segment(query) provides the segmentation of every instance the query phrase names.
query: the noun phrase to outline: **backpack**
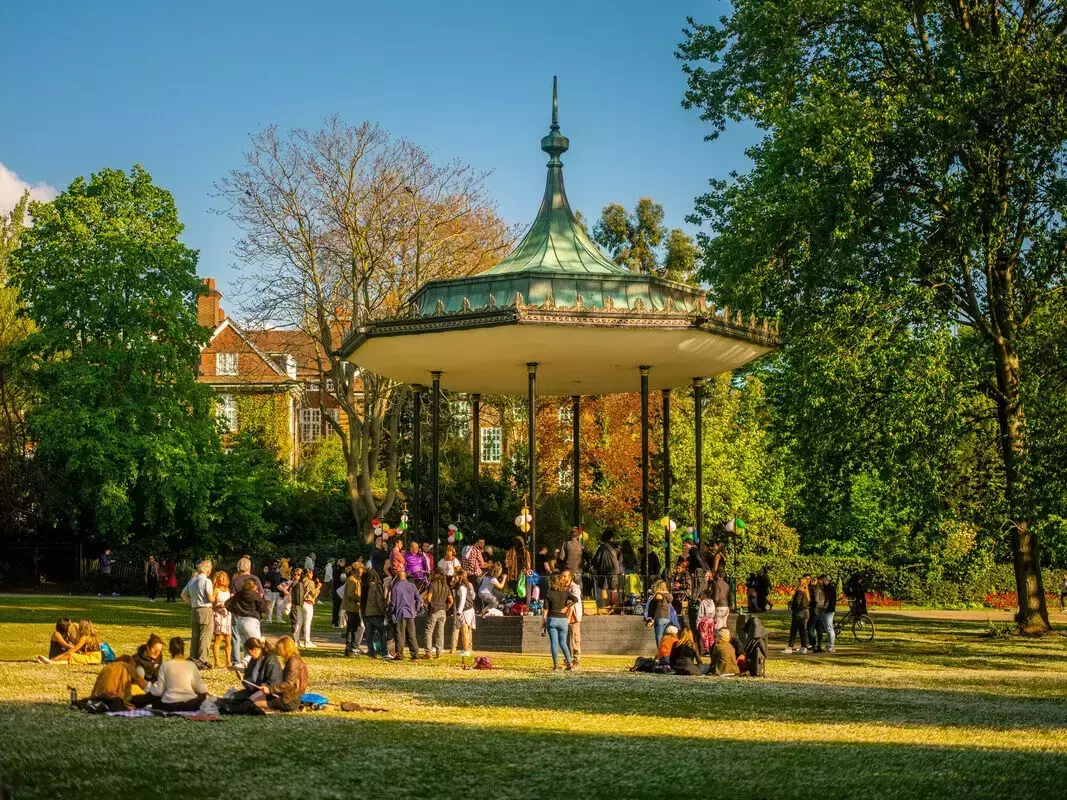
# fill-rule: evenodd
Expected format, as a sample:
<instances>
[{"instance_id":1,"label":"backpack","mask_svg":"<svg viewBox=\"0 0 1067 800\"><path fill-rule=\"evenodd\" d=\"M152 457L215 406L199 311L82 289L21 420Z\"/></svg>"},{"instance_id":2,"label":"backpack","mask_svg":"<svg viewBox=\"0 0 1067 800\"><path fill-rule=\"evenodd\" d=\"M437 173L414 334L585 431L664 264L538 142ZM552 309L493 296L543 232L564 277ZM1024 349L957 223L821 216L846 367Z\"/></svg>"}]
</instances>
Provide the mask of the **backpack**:
<instances>
[{"instance_id":1,"label":"backpack","mask_svg":"<svg viewBox=\"0 0 1067 800\"><path fill-rule=\"evenodd\" d=\"M116 658L116 655L110 645L105 642L100 644L99 649L101 653L102 663L106 664L114 662Z\"/></svg>"},{"instance_id":2,"label":"backpack","mask_svg":"<svg viewBox=\"0 0 1067 800\"><path fill-rule=\"evenodd\" d=\"M495 668L489 658L484 656L475 657L473 669L478 670L491 670Z\"/></svg>"}]
</instances>

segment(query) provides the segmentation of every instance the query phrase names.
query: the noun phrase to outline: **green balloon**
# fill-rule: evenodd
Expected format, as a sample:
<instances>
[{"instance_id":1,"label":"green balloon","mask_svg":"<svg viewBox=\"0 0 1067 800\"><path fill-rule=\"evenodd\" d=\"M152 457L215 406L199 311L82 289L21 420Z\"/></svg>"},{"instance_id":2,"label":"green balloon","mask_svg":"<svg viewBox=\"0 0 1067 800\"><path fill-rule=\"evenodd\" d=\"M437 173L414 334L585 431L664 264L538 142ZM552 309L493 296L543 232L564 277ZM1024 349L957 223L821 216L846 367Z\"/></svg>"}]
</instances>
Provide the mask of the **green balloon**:
<instances>
[{"instance_id":1,"label":"green balloon","mask_svg":"<svg viewBox=\"0 0 1067 800\"><path fill-rule=\"evenodd\" d=\"M463 540L463 535L461 531L457 530L456 529L454 536L455 541L459 542Z\"/></svg>"}]
</instances>

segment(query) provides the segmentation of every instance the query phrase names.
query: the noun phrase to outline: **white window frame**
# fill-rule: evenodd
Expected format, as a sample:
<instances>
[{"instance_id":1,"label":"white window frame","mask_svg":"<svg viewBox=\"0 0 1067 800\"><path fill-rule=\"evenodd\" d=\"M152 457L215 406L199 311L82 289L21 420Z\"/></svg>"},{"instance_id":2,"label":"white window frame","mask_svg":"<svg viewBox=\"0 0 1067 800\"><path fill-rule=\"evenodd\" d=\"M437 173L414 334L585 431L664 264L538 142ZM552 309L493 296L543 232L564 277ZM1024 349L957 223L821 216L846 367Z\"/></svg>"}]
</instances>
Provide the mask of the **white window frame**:
<instances>
[{"instance_id":1,"label":"white window frame","mask_svg":"<svg viewBox=\"0 0 1067 800\"><path fill-rule=\"evenodd\" d=\"M238 412L235 396L231 394L220 394L217 398L218 402L217 409L217 416L227 433L236 433L239 425Z\"/></svg>"},{"instance_id":2,"label":"white window frame","mask_svg":"<svg viewBox=\"0 0 1067 800\"><path fill-rule=\"evenodd\" d=\"M300 410L300 442L311 442L322 438L323 433L322 414L321 408L317 407L302 407Z\"/></svg>"},{"instance_id":3,"label":"white window frame","mask_svg":"<svg viewBox=\"0 0 1067 800\"><path fill-rule=\"evenodd\" d=\"M503 449L502 434L502 428L498 427L487 427L483 426L480 430L481 439L480 444L481 462L489 464L498 464L502 462Z\"/></svg>"},{"instance_id":4,"label":"white window frame","mask_svg":"<svg viewBox=\"0 0 1067 800\"><path fill-rule=\"evenodd\" d=\"M231 352L216 352L216 375L223 376L235 376L239 374L239 353Z\"/></svg>"}]
</instances>

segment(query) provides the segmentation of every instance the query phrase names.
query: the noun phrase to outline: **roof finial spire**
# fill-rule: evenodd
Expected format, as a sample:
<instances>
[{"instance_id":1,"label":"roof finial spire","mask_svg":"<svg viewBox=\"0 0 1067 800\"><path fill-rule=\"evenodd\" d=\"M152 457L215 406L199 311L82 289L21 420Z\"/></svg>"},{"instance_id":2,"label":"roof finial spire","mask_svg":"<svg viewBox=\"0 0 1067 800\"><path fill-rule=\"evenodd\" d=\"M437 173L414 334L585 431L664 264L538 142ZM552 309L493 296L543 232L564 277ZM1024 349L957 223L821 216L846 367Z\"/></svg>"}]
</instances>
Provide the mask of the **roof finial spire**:
<instances>
[{"instance_id":1,"label":"roof finial spire","mask_svg":"<svg viewBox=\"0 0 1067 800\"><path fill-rule=\"evenodd\" d=\"M557 90L558 80L557 76L553 76L552 116L551 129L555 131L559 131L558 116L558 92Z\"/></svg>"},{"instance_id":2,"label":"roof finial spire","mask_svg":"<svg viewBox=\"0 0 1067 800\"><path fill-rule=\"evenodd\" d=\"M560 155L569 149L569 140L559 132L558 115L558 78L554 75L553 82L552 115L549 135L542 138L540 148L551 156L549 165L556 166L561 166Z\"/></svg>"}]
</instances>

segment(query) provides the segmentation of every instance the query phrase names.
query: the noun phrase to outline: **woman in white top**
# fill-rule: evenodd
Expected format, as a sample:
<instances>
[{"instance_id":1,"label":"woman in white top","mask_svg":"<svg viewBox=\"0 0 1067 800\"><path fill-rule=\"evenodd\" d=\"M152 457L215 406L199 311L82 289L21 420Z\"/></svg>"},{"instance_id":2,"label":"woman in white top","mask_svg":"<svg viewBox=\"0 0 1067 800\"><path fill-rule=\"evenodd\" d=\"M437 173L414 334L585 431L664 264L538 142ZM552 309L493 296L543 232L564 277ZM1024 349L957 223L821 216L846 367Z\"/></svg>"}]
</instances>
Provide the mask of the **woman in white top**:
<instances>
[{"instance_id":1,"label":"woman in white top","mask_svg":"<svg viewBox=\"0 0 1067 800\"><path fill-rule=\"evenodd\" d=\"M212 580L213 584L211 598L214 624L213 654L215 667L225 667L231 663L232 621L232 616L225 604L231 596L229 576L225 571L220 570L214 574ZM224 651L225 658L220 662L220 648Z\"/></svg>"},{"instance_id":2,"label":"woman in white top","mask_svg":"<svg viewBox=\"0 0 1067 800\"><path fill-rule=\"evenodd\" d=\"M485 609L496 609L500 606L506 584L506 577L499 563L495 563L490 571L484 575L478 589L478 595L482 602Z\"/></svg>"},{"instance_id":3,"label":"woman in white top","mask_svg":"<svg viewBox=\"0 0 1067 800\"><path fill-rule=\"evenodd\" d=\"M454 631L452 652L455 653L459 638L462 637L463 656L470 657L472 653L472 633L477 621L474 606L473 587L467 578L467 573L460 567L455 573L454 620Z\"/></svg>"},{"instance_id":4,"label":"woman in white top","mask_svg":"<svg viewBox=\"0 0 1067 800\"><path fill-rule=\"evenodd\" d=\"M454 545L447 545L444 556L440 562L439 567L447 577L452 578L461 566L461 562L457 556Z\"/></svg>"},{"instance_id":5,"label":"woman in white top","mask_svg":"<svg viewBox=\"0 0 1067 800\"><path fill-rule=\"evenodd\" d=\"M169 643L170 660L165 662L160 666L157 678L149 687L149 693L153 696L151 707L165 711L197 711L208 696L208 690L202 680L197 665L185 658L185 641L180 637L173 637Z\"/></svg>"}]
</instances>

